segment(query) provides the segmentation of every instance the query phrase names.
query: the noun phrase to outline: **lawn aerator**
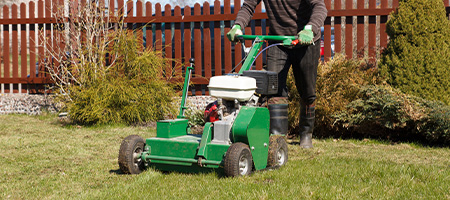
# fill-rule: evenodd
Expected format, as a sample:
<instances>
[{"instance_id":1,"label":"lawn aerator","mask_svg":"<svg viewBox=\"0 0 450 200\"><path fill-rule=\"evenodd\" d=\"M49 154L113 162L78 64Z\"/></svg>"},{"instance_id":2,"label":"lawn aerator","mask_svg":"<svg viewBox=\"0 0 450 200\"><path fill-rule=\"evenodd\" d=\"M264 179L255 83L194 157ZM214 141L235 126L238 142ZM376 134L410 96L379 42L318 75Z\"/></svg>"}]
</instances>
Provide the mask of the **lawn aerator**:
<instances>
[{"instance_id":1,"label":"lawn aerator","mask_svg":"<svg viewBox=\"0 0 450 200\"><path fill-rule=\"evenodd\" d=\"M273 72L250 70L257 56L258 51L266 40L279 41L277 45L294 46L298 41L295 36L277 36L243 35L239 37L246 54L243 65L238 73L220 76L215 76L211 78L208 86L210 95L217 98L217 108L218 120L213 122L207 122L201 135L191 134L188 122L184 115L186 98L194 60L190 59L191 65L186 69L185 80L179 114L176 119L157 121L157 136L145 140L137 135L130 135L123 140L120 147L118 161L121 171L127 174L140 174L145 168L150 166L162 171L198 172L207 169L223 168L226 176L235 176L248 175L254 170L260 170L270 167L283 166L288 160L288 150L286 140L280 134L285 134L287 130L287 115L278 113L276 108L270 111L261 101L262 97L266 97L277 93L277 74ZM252 48L246 48L243 40L253 40ZM274 123L285 123L286 125L279 125L275 126ZM270 45L261 51L274 45Z\"/></svg>"}]
</instances>

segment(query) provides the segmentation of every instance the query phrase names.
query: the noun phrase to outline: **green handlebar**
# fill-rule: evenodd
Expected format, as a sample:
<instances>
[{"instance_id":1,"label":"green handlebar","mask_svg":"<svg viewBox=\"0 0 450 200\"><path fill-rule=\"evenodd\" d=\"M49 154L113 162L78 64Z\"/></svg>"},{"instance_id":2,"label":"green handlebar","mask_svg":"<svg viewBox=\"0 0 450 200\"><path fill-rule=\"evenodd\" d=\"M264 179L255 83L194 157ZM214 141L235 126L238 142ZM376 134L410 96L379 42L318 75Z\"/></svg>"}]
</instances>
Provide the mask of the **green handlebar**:
<instances>
[{"instance_id":1,"label":"green handlebar","mask_svg":"<svg viewBox=\"0 0 450 200\"><path fill-rule=\"evenodd\" d=\"M263 40L280 41L289 40L293 41L293 40L297 39L297 36L284 36L266 35L240 35L236 37L240 38L238 39L251 40L255 40L257 38L261 39L259 40Z\"/></svg>"},{"instance_id":2,"label":"green handlebar","mask_svg":"<svg viewBox=\"0 0 450 200\"><path fill-rule=\"evenodd\" d=\"M263 35L240 35L238 36L237 36L240 41L245 40L253 40L255 41L250 50L239 72L237 73L242 74L244 70L245 71L249 70L252 66L251 66L253 62L256 58L256 56L264 41L268 40L269 41L277 41L281 42L284 46L292 46L297 44L298 40L297 36L285 36Z\"/></svg>"}]
</instances>

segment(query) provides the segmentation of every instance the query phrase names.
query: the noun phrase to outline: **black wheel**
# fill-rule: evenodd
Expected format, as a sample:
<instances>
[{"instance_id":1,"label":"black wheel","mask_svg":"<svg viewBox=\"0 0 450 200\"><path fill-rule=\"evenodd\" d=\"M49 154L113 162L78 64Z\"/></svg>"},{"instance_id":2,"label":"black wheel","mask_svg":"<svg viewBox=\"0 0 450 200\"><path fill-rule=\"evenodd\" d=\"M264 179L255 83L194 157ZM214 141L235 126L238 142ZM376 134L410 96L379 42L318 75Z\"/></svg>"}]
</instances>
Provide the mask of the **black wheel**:
<instances>
[{"instance_id":1,"label":"black wheel","mask_svg":"<svg viewBox=\"0 0 450 200\"><path fill-rule=\"evenodd\" d=\"M122 172L126 174L138 174L142 172L145 168L145 165L140 156L144 149L145 142L144 141L140 136L136 135L130 135L125 138L122 142L120 147L118 161L119 166Z\"/></svg>"},{"instance_id":2,"label":"black wheel","mask_svg":"<svg viewBox=\"0 0 450 200\"><path fill-rule=\"evenodd\" d=\"M267 166L270 167L279 167L285 164L288 160L288 149L286 141L284 137L282 136L270 136L269 147L268 161Z\"/></svg>"},{"instance_id":3,"label":"black wheel","mask_svg":"<svg viewBox=\"0 0 450 200\"><path fill-rule=\"evenodd\" d=\"M230 177L243 176L248 175L252 172L253 166L253 162L251 152L247 144L241 143L233 143L229 148L226 153L224 164L224 167L225 175Z\"/></svg>"}]
</instances>

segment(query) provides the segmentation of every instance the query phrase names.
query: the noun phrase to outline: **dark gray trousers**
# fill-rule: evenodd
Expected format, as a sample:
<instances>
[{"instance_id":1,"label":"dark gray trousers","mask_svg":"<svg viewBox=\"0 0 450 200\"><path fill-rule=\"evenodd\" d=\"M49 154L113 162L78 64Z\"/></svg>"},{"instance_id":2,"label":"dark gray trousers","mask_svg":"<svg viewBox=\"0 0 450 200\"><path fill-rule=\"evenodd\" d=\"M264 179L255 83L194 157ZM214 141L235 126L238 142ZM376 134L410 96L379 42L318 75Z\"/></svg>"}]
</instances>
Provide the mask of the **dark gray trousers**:
<instances>
[{"instance_id":1,"label":"dark gray trousers","mask_svg":"<svg viewBox=\"0 0 450 200\"><path fill-rule=\"evenodd\" d=\"M288 95L286 84L287 77L290 66L293 66L293 72L297 89L303 101L306 105L310 105L314 103L316 96L315 90L317 74L317 68L320 56L320 42L316 40L315 45L306 46L290 49L280 45L268 49L267 60L267 69L278 73L278 92L277 96L287 97Z\"/></svg>"}]
</instances>

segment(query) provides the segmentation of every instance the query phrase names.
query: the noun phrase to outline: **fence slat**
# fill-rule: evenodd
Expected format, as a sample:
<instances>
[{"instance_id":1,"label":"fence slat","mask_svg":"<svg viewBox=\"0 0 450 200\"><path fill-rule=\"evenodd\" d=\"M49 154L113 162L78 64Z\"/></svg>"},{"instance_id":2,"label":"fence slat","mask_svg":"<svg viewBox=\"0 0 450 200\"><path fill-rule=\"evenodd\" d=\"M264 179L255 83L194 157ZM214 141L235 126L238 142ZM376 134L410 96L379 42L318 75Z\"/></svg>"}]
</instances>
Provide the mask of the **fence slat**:
<instances>
[{"instance_id":1,"label":"fence slat","mask_svg":"<svg viewBox=\"0 0 450 200\"><path fill-rule=\"evenodd\" d=\"M44 49L44 41L43 37L45 37L44 32L44 24L39 24L38 27L38 56L39 54L38 63L39 61L38 70L38 76L36 77L41 77L42 73L42 69L41 68L45 58ZM44 2L41 0L39 0L38 5L38 18L43 18L44 16Z\"/></svg>"},{"instance_id":2,"label":"fence slat","mask_svg":"<svg viewBox=\"0 0 450 200\"><path fill-rule=\"evenodd\" d=\"M12 66L13 78L18 78L18 59L19 55L18 48L18 25L16 24L12 24ZM18 8L16 4L12 4L11 9L12 19L17 19L18 15Z\"/></svg>"},{"instance_id":3,"label":"fence slat","mask_svg":"<svg viewBox=\"0 0 450 200\"><path fill-rule=\"evenodd\" d=\"M357 52L358 56L364 57L365 53L365 48L364 50L365 44L365 40L364 42L365 34L365 25L364 16L358 16L357 19ZM364 10L364 0L358 0L357 3L357 9L360 10Z\"/></svg>"},{"instance_id":4,"label":"fence slat","mask_svg":"<svg viewBox=\"0 0 450 200\"><path fill-rule=\"evenodd\" d=\"M156 23L155 38L155 48L158 52L159 51L162 49L162 27L161 23ZM162 5L158 3L156 4L155 5L155 16L159 17L162 16L161 6Z\"/></svg>"},{"instance_id":5,"label":"fence slat","mask_svg":"<svg viewBox=\"0 0 450 200\"><path fill-rule=\"evenodd\" d=\"M202 63L202 45L201 40L202 42L201 35L201 27L200 22L195 22L194 25L194 45L195 51L194 49L195 65L195 73L197 77L205 76L201 73L204 69ZM194 6L194 15L198 15L197 16L201 15L201 8L200 4L196 3ZM201 88L199 85L195 85L195 94L197 95L201 95L202 93Z\"/></svg>"},{"instance_id":6,"label":"fence slat","mask_svg":"<svg viewBox=\"0 0 450 200\"><path fill-rule=\"evenodd\" d=\"M52 24L50 23L46 23L45 26L45 36L46 38L44 42L45 43L45 47L48 51L49 50L54 47L53 43L52 30ZM51 3L52 0L45 0L44 7L45 8L44 13L45 17L50 18L48 17L52 17L51 8L52 10ZM46 77L47 75L45 68L42 64L40 70L41 77ZM46 60L47 58L47 62L52 62L52 58L44 49L44 54Z\"/></svg>"},{"instance_id":7,"label":"fence slat","mask_svg":"<svg viewBox=\"0 0 450 200\"><path fill-rule=\"evenodd\" d=\"M342 17L335 17L334 19L335 27L334 25L335 31L334 30L335 37L334 41L335 43L335 47L334 51L337 52L341 52L341 48L342 44L341 42L342 40L342 36L341 32L342 32L341 26L342 22ZM342 9L341 0L335 0L334 3L334 10L338 10Z\"/></svg>"},{"instance_id":8,"label":"fence slat","mask_svg":"<svg viewBox=\"0 0 450 200\"><path fill-rule=\"evenodd\" d=\"M110 17L111 16L116 16L115 11L115 0L109 0L109 4L108 9Z\"/></svg>"},{"instance_id":9,"label":"fence slat","mask_svg":"<svg viewBox=\"0 0 450 200\"><path fill-rule=\"evenodd\" d=\"M186 66L190 64L189 61L190 58L192 58L191 47L191 36L192 38L191 31L191 22L186 22L182 25L184 25L184 38L183 36L184 42L184 50L185 64ZM184 11L184 16L191 16L191 9L189 6L185 6Z\"/></svg>"},{"instance_id":10,"label":"fence slat","mask_svg":"<svg viewBox=\"0 0 450 200\"><path fill-rule=\"evenodd\" d=\"M398 8L399 4L399 1L397 0L392 0L392 7L394 8Z\"/></svg>"},{"instance_id":11,"label":"fence slat","mask_svg":"<svg viewBox=\"0 0 450 200\"><path fill-rule=\"evenodd\" d=\"M380 17L380 50L382 50L387 47L387 43L388 37L386 31L386 23L388 19L388 15L383 15L381 16ZM388 0L381 0L380 6L382 7L380 8L388 8Z\"/></svg>"},{"instance_id":12,"label":"fence slat","mask_svg":"<svg viewBox=\"0 0 450 200\"><path fill-rule=\"evenodd\" d=\"M345 53L347 56L347 58L352 58L353 56L353 17L347 17L349 16L345 17L346 24L345 25ZM353 9L353 0L346 0L345 9Z\"/></svg>"},{"instance_id":13,"label":"fence slat","mask_svg":"<svg viewBox=\"0 0 450 200\"><path fill-rule=\"evenodd\" d=\"M27 50L28 52L27 43L27 25L22 24L21 27L21 37L20 41L21 45L20 44L21 66L20 65L21 69L20 77L22 78L26 78L27 74ZM20 8L20 18L25 19L26 17L26 5L25 3L21 3Z\"/></svg>"},{"instance_id":14,"label":"fence slat","mask_svg":"<svg viewBox=\"0 0 450 200\"><path fill-rule=\"evenodd\" d=\"M235 72L239 72L241 64L239 64L242 58L242 48L240 44L239 43L235 43L234 45L235 49L235 61L233 65L234 69L235 67ZM234 14L237 14L240 9L241 1L239 0L234 0ZM232 22L231 27L233 24ZM245 27L240 27L243 28Z\"/></svg>"},{"instance_id":15,"label":"fence slat","mask_svg":"<svg viewBox=\"0 0 450 200\"><path fill-rule=\"evenodd\" d=\"M153 48L153 34L152 27L152 23L150 20L146 26L146 48L148 49ZM145 7L146 5L146 16L152 16L152 4L150 2L146 2Z\"/></svg>"},{"instance_id":16,"label":"fence slat","mask_svg":"<svg viewBox=\"0 0 450 200\"><path fill-rule=\"evenodd\" d=\"M377 48L376 43L376 35L377 37L376 28L376 16L369 16L368 19L369 24L368 31L368 43L369 41L368 47L369 47L368 51L369 51L368 55L373 61L376 57L376 52ZM376 7L376 0L369 0L369 9L375 9Z\"/></svg>"},{"instance_id":17,"label":"fence slat","mask_svg":"<svg viewBox=\"0 0 450 200\"><path fill-rule=\"evenodd\" d=\"M324 22L324 60L327 61L330 59L331 55L331 17L326 17L325 21ZM325 3L327 10L331 10L331 0L325 0ZM315 44L317 45L321 45L320 42L322 41L318 41L319 44Z\"/></svg>"},{"instance_id":18,"label":"fence slat","mask_svg":"<svg viewBox=\"0 0 450 200\"><path fill-rule=\"evenodd\" d=\"M172 33L171 29L172 23L165 23L164 34L165 32L165 41L164 45L165 57L171 59L167 62L166 71L166 75L172 76L172 46ZM165 7L164 16L172 16L171 11L171 7L168 3Z\"/></svg>"},{"instance_id":19,"label":"fence slat","mask_svg":"<svg viewBox=\"0 0 450 200\"><path fill-rule=\"evenodd\" d=\"M61 27L59 27L59 46L61 53L62 51L64 55L65 53L65 45L66 47L65 40L65 31L66 29L65 24L61 24ZM59 17L63 17L65 14L63 15L65 8L64 0L58 0L58 7L61 16ZM103 1L102 8L103 10L104 8L104 3Z\"/></svg>"},{"instance_id":20,"label":"fence slat","mask_svg":"<svg viewBox=\"0 0 450 200\"><path fill-rule=\"evenodd\" d=\"M142 46L144 42L143 39L143 23L138 23L137 26L136 31L136 36L140 45L141 50L143 50L143 46ZM144 13L143 12L143 4L142 0L138 0L136 3L136 17L142 17Z\"/></svg>"},{"instance_id":21,"label":"fence slat","mask_svg":"<svg viewBox=\"0 0 450 200\"><path fill-rule=\"evenodd\" d=\"M232 55L231 44L231 42L226 38L226 34L230 31L231 22L229 21L225 21L224 24L224 56L223 54L224 62L225 67L224 65L225 73L230 73L232 68L232 57L227 55ZM231 14L231 11L230 0L225 0L224 3L224 14Z\"/></svg>"},{"instance_id":22,"label":"fence slat","mask_svg":"<svg viewBox=\"0 0 450 200\"><path fill-rule=\"evenodd\" d=\"M36 51L36 33L35 28L36 30L36 25L34 24L30 24L29 29L29 48L30 61L29 70L30 78L35 78L36 76ZM34 19L35 17L35 3L32 1L30 1L29 4L29 17L30 19Z\"/></svg>"},{"instance_id":23,"label":"fence slat","mask_svg":"<svg viewBox=\"0 0 450 200\"><path fill-rule=\"evenodd\" d=\"M133 1L126 1L126 9L125 11L126 17L130 17L131 18L135 17L134 12L133 14L134 8L134 6ZM133 33L133 27L134 29L133 25L135 24L131 23L127 23L126 26L127 29L129 33Z\"/></svg>"},{"instance_id":24,"label":"fence slat","mask_svg":"<svg viewBox=\"0 0 450 200\"><path fill-rule=\"evenodd\" d=\"M183 63L182 52L182 48L181 30L181 23L175 23L174 38L174 49L175 69L177 74L180 75L182 74L182 64L180 63ZM181 8L178 6L176 6L174 10L174 16L181 16Z\"/></svg>"},{"instance_id":25,"label":"fence slat","mask_svg":"<svg viewBox=\"0 0 450 200\"><path fill-rule=\"evenodd\" d=\"M214 24L214 63L215 71L214 75L221 75L222 73L223 66L222 65L222 45L221 38L222 38L221 34L220 21L215 21ZM220 2L221 1L217 0L215 1L214 2L214 15L221 14L221 7Z\"/></svg>"},{"instance_id":26,"label":"fence slat","mask_svg":"<svg viewBox=\"0 0 450 200\"><path fill-rule=\"evenodd\" d=\"M204 44L203 49L209 49L207 50L203 50L204 61L204 65L203 65L205 72L205 77L210 77L212 76L211 55L211 30L211 23L207 21L205 21L203 25L204 26L203 33L203 40ZM203 15L207 16L207 18L210 14L210 4L206 1L203 5Z\"/></svg>"},{"instance_id":27,"label":"fence slat","mask_svg":"<svg viewBox=\"0 0 450 200\"><path fill-rule=\"evenodd\" d=\"M117 9L118 7L117 12L117 16L120 17L124 17L124 10L125 12L124 5L124 0L117 0Z\"/></svg>"},{"instance_id":28,"label":"fence slat","mask_svg":"<svg viewBox=\"0 0 450 200\"><path fill-rule=\"evenodd\" d=\"M10 33L10 26L9 24L5 24L4 26L3 24L3 56L4 76L2 77L6 78L10 78ZM8 6L4 6L3 9L3 18L5 19L9 19L9 10Z\"/></svg>"}]
</instances>

